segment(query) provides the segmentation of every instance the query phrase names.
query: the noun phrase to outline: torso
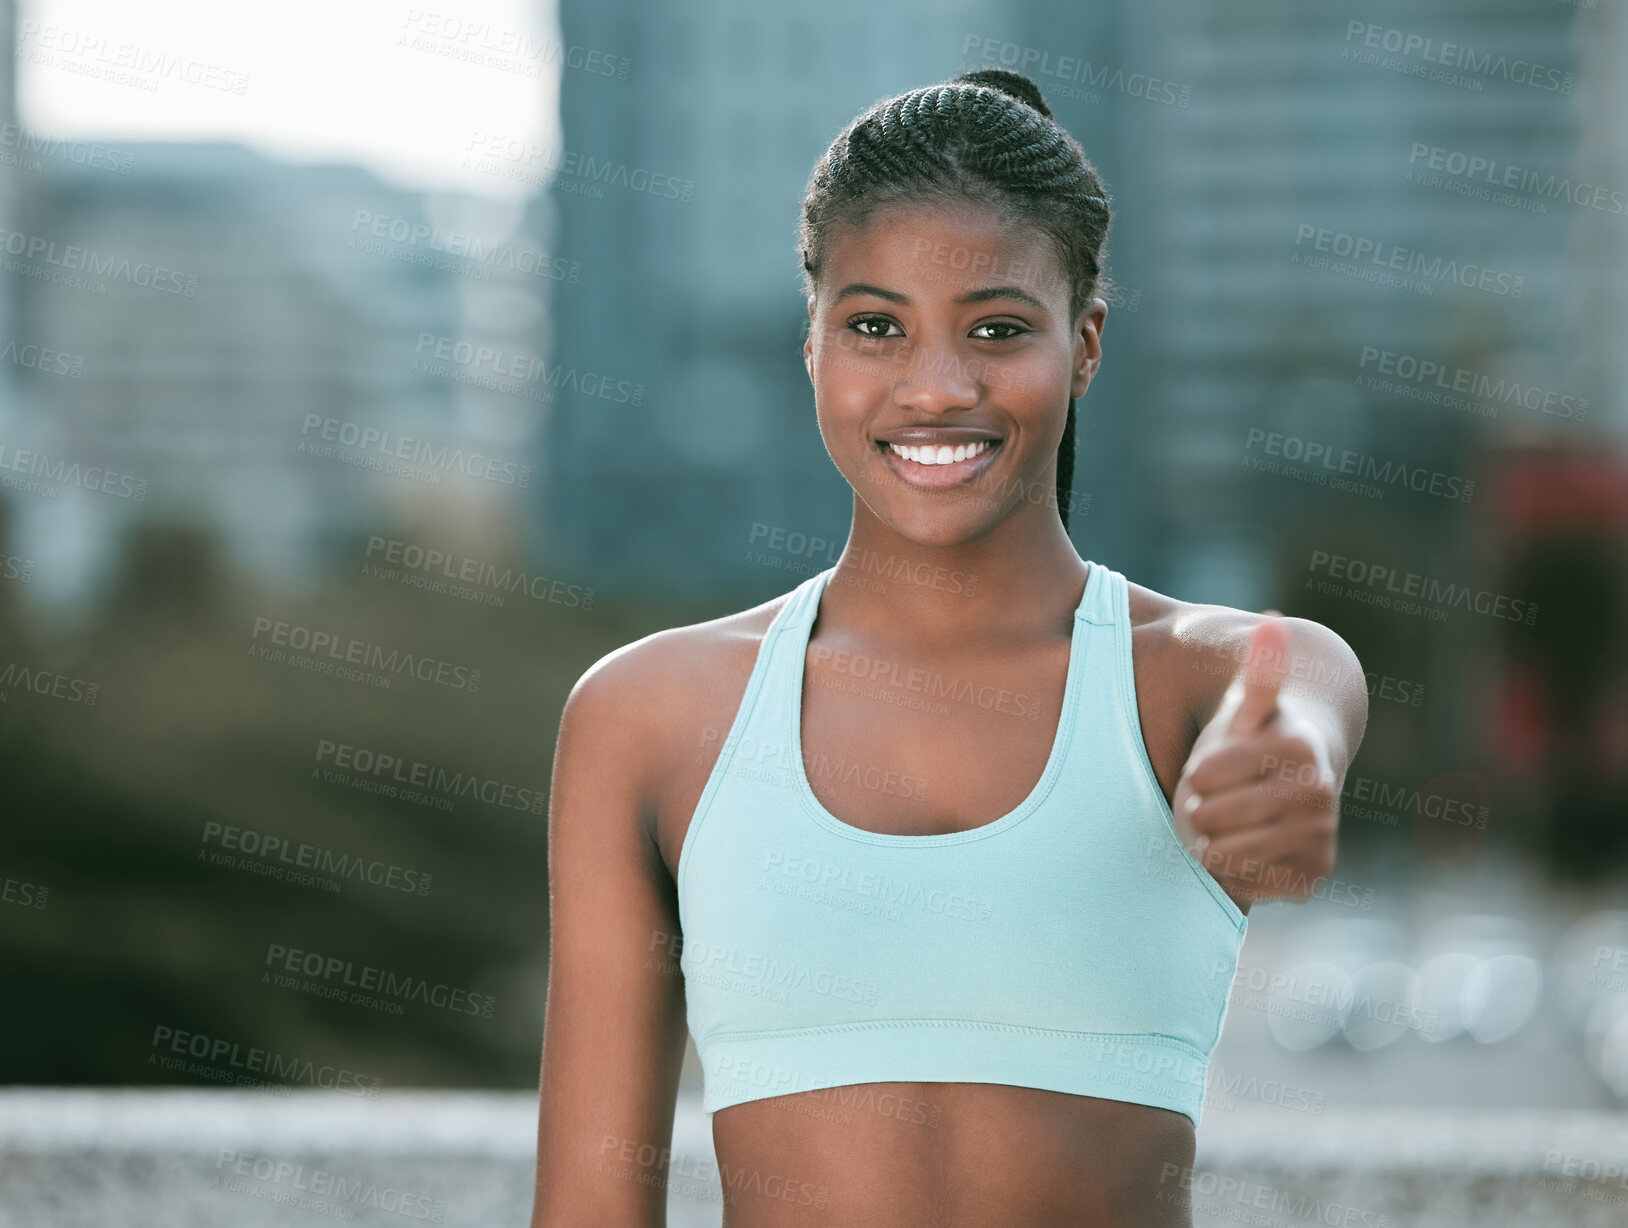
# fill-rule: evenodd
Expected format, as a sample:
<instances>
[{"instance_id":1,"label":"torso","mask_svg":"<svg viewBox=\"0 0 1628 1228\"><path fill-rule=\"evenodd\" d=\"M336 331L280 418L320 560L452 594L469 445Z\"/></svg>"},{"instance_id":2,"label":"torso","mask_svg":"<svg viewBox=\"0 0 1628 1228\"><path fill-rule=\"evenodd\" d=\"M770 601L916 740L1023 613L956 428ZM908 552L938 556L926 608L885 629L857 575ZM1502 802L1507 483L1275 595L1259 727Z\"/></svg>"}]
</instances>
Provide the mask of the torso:
<instances>
[{"instance_id":1,"label":"torso","mask_svg":"<svg viewBox=\"0 0 1628 1228\"><path fill-rule=\"evenodd\" d=\"M839 1223L848 1228L947 1228L951 1225L1189 1225L1180 1181L1160 1175L1192 1165L1195 1135L1189 1118L1173 1110L997 1083L901 1083L874 1084L878 1096L844 1109L829 1090L765 1098L721 1109L713 1118L714 1142L722 1170L805 1184L795 1198L737 1194L724 1213L727 1228ZM1046 763L1061 712L1069 654L1069 625L1062 621L1044 641L995 659L985 651L956 662L937 652L914 660L895 648L869 654L1011 689L1041 706L1034 720L963 704L944 715L878 702L848 688L821 647L851 652L868 650L828 624L823 604L805 664L802 730L804 756L870 764L927 782L923 799L837 784L810 771L809 782L825 809L854 826L889 834L920 835L979 827L1015 808L1032 790ZM661 749L660 794L653 800L654 839L674 880L685 833L746 687L762 637L787 596L736 615L685 629L684 657L694 684L670 699L675 739ZM1192 640L1178 631L1178 616L1198 608L1129 583L1133 663L1143 741L1168 802L1206 713L1213 710L1225 680L1196 666ZM824 1191L824 1206L804 1205L808 1190Z\"/></svg>"}]
</instances>

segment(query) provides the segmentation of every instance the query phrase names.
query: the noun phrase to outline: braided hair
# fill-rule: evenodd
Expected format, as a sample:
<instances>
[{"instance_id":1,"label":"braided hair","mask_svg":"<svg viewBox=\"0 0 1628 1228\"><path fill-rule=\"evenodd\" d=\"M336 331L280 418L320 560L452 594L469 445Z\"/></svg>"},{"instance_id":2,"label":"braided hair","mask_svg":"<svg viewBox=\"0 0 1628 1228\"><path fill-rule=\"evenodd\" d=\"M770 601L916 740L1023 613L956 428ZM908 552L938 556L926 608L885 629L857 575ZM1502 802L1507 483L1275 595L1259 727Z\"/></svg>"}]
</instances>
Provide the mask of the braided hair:
<instances>
[{"instance_id":1,"label":"braided hair","mask_svg":"<svg viewBox=\"0 0 1628 1228\"><path fill-rule=\"evenodd\" d=\"M1108 283L1102 268L1110 217L1108 193L1078 142L1055 121L1036 83L1018 72L994 68L965 73L949 81L880 100L849 123L816 164L804 196L798 237L806 287L811 295L834 222L860 223L877 208L901 200L971 200L1033 224L1051 237L1068 281L1071 321ZM1066 530L1075 452L1075 401L1071 397L1057 461L1058 509Z\"/></svg>"}]
</instances>

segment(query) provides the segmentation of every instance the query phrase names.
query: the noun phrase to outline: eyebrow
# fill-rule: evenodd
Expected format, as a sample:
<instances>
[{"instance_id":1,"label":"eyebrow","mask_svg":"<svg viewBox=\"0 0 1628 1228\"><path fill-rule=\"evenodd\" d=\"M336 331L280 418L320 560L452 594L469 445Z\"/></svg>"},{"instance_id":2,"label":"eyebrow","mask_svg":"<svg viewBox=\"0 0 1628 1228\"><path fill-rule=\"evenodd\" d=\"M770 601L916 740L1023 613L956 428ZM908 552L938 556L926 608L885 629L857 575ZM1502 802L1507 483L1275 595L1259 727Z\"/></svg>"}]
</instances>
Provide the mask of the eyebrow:
<instances>
[{"instance_id":1,"label":"eyebrow","mask_svg":"<svg viewBox=\"0 0 1628 1228\"><path fill-rule=\"evenodd\" d=\"M955 303L966 304L979 303L1002 298L1011 298L1029 304L1042 311L1047 309L1044 303L1016 286L996 286L971 291L955 299ZM838 293L833 301L838 302L855 295L871 295L891 302L908 305L910 300L903 294L866 283L850 283Z\"/></svg>"}]
</instances>

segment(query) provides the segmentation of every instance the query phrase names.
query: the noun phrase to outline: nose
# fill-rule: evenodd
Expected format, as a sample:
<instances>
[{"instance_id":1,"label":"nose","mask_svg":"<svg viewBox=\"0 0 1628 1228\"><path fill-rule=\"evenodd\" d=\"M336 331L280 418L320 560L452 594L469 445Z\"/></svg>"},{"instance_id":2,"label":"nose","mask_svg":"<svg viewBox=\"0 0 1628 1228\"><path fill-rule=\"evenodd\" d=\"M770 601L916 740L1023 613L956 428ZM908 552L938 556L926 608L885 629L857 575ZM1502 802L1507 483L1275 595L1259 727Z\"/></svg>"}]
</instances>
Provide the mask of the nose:
<instances>
[{"instance_id":1,"label":"nose","mask_svg":"<svg viewBox=\"0 0 1628 1228\"><path fill-rule=\"evenodd\" d=\"M951 340L918 342L912 350L904 368L895 383L894 401L896 405L930 413L940 413L955 409L976 407L982 397L981 362L976 355L968 355Z\"/></svg>"}]
</instances>

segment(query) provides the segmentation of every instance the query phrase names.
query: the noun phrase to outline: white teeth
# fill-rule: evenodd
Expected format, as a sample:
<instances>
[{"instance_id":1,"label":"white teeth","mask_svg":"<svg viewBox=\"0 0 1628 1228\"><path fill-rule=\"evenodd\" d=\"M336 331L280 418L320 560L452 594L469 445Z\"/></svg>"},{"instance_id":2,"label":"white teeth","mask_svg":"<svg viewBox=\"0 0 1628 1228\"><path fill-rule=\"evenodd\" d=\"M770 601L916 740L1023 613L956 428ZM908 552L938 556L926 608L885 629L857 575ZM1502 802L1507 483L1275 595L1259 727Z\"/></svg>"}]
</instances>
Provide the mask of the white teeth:
<instances>
[{"instance_id":1,"label":"white teeth","mask_svg":"<svg viewBox=\"0 0 1628 1228\"><path fill-rule=\"evenodd\" d=\"M888 444L894 453L913 462L926 465L953 463L976 456L991 447L990 441L982 440L972 444L964 444L951 447L947 445L935 447L929 446L903 446L896 444Z\"/></svg>"}]
</instances>

